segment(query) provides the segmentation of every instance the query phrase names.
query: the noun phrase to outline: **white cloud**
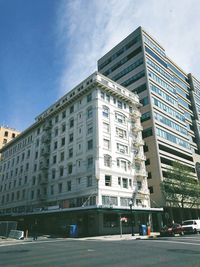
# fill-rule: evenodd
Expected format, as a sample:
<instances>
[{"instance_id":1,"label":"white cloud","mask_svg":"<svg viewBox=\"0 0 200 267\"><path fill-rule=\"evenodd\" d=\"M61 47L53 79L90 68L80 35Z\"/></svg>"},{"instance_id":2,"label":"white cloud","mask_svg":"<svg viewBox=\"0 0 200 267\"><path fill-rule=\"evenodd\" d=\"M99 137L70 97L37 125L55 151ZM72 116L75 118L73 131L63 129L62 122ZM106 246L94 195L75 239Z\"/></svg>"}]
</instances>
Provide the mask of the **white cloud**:
<instances>
[{"instance_id":1,"label":"white cloud","mask_svg":"<svg viewBox=\"0 0 200 267\"><path fill-rule=\"evenodd\" d=\"M58 26L59 32L58 36L59 46L63 49L63 70L59 79L60 88L59 95L62 95L80 82L97 69L97 60L140 25L150 33L153 37L157 39L166 50L166 53L181 67L187 72L192 72L200 77L200 70L197 65L200 59L200 37L198 34L200 23L200 6L197 0L159 0L108 0L81 0L67 0L61 2L58 12Z\"/></svg>"}]
</instances>

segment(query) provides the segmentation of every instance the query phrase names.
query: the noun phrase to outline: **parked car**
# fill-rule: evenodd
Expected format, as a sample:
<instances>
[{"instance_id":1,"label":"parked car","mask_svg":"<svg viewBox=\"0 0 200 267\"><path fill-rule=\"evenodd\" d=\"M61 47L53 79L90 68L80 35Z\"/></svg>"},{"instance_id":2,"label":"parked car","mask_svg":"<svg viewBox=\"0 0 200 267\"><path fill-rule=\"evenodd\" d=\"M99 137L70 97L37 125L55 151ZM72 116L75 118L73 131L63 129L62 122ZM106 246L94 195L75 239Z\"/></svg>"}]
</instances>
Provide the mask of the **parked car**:
<instances>
[{"instance_id":1,"label":"parked car","mask_svg":"<svg viewBox=\"0 0 200 267\"><path fill-rule=\"evenodd\" d=\"M164 226L161 230L160 232L161 236L174 236L175 234L184 235L184 231L181 225L177 223L174 223L168 226Z\"/></svg>"},{"instance_id":2,"label":"parked car","mask_svg":"<svg viewBox=\"0 0 200 267\"><path fill-rule=\"evenodd\" d=\"M182 226L184 230L185 233L195 233L199 232L200 234L200 220L198 219L192 219L194 220L189 220L183 221Z\"/></svg>"}]
</instances>

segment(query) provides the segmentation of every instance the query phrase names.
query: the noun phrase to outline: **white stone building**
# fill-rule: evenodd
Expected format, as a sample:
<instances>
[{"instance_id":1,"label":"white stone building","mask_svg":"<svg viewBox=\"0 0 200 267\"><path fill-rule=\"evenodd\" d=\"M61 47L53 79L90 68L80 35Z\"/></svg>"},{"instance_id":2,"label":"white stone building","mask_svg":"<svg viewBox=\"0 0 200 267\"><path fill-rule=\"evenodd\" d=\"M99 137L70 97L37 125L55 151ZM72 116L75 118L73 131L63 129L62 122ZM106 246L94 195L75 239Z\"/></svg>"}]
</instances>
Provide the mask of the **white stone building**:
<instances>
[{"instance_id":1,"label":"white stone building","mask_svg":"<svg viewBox=\"0 0 200 267\"><path fill-rule=\"evenodd\" d=\"M150 209L149 193L147 183L147 174L145 169L142 137L141 132L142 128L140 122L139 101L138 96L99 73L94 73L37 117L35 123L1 149L2 157L0 168L0 213L7 218L11 215L23 222L23 226L29 227L35 220L39 221L41 231L47 231L58 230L72 224L78 225L79 235L87 235L119 232L119 226L120 216L125 215L130 218L130 210L129 203L131 199L133 203L134 215L134 224L136 228L138 221L145 223L149 218L150 212L155 211ZM130 231L130 219L126 225L125 230Z\"/></svg>"}]
</instances>

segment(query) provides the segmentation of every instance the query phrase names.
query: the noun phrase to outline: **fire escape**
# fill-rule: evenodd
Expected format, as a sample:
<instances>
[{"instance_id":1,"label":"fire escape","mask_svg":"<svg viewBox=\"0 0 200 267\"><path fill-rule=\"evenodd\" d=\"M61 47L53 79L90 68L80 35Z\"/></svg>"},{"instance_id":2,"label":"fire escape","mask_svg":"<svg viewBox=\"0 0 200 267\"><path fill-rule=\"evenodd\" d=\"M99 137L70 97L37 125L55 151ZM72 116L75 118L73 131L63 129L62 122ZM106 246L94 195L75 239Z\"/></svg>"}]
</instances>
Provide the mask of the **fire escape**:
<instances>
[{"instance_id":1,"label":"fire escape","mask_svg":"<svg viewBox=\"0 0 200 267\"><path fill-rule=\"evenodd\" d=\"M41 147L40 160L39 169L40 171L38 183L39 187L39 192L38 196L39 204L40 207L45 207L47 204L47 193L48 177L48 173L50 157L50 153L51 135L51 131L52 125L51 121L47 121L44 126L43 131L44 132L41 139Z\"/></svg>"}]
</instances>

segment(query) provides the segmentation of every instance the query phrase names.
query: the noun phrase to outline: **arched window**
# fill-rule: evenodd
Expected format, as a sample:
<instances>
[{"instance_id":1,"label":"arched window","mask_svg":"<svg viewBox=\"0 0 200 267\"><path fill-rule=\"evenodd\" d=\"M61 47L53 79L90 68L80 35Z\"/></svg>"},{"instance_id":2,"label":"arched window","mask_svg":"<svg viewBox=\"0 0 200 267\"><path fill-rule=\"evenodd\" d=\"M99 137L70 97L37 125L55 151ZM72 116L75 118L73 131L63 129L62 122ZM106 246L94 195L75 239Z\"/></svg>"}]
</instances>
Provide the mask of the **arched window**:
<instances>
[{"instance_id":1,"label":"arched window","mask_svg":"<svg viewBox=\"0 0 200 267\"><path fill-rule=\"evenodd\" d=\"M110 112L108 107L107 106L103 106L103 108L102 113L103 117L109 118L109 114Z\"/></svg>"},{"instance_id":2,"label":"arched window","mask_svg":"<svg viewBox=\"0 0 200 267\"><path fill-rule=\"evenodd\" d=\"M115 112L115 119L118 123L125 124L126 122L126 116L124 114L117 112Z\"/></svg>"}]
</instances>

